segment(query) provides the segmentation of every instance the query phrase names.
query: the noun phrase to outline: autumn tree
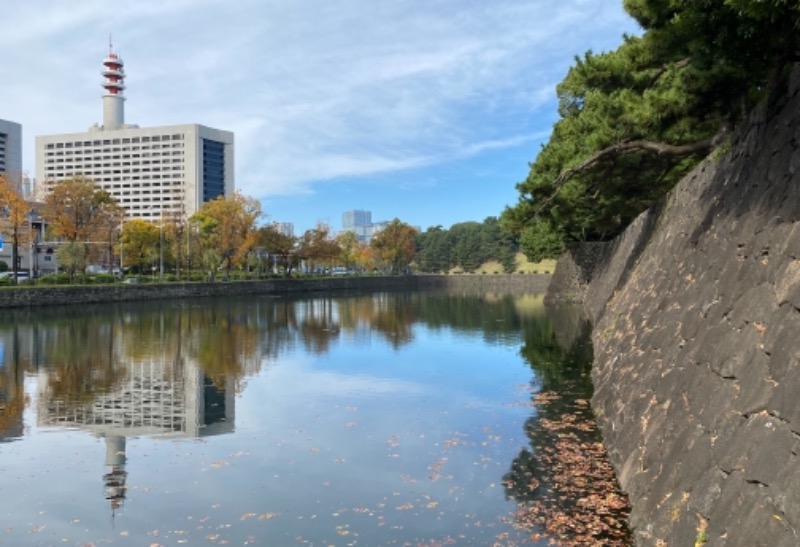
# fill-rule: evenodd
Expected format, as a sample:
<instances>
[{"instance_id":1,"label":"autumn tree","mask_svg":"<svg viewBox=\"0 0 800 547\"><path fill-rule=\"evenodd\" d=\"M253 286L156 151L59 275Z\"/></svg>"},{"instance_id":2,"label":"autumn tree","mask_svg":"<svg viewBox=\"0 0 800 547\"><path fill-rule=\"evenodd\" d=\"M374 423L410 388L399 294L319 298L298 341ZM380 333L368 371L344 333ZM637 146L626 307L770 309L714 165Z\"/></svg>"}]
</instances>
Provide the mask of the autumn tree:
<instances>
[{"instance_id":1,"label":"autumn tree","mask_svg":"<svg viewBox=\"0 0 800 547\"><path fill-rule=\"evenodd\" d=\"M254 199L236 193L228 197L222 196L203 204L202 208L191 217L192 223L196 225L203 244L203 254L204 262L212 280L219 268L224 268L225 278L228 279L232 268L244 264L248 255L256 245L256 222L261 216L260 204Z\"/></svg>"},{"instance_id":2,"label":"autumn tree","mask_svg":"<svg viewBox=\"0 0 800 547\"><path fill-rule=\"evenodd\" d=\"M120 240L121 236L122 223L125 217L125 210L112 199L100 201L97 206L97 218L96 229L93 237L99 243L97 250L102 251L99 262L103 263L109 271L113 271L114 263L114 259L116 243Z\"/></svg>"},{"instance_id":3,"label":"autumn tree","mask_svg":"<svg viewBox=\"0 0 800 547\"><path fill-rule=\"evenodd\" d=\"M399 274L405 271L414 259L416 252L416 243L417 231L411 226L402 222L398 219L394 219L371 239L371 246L376 250L380 260L391 274Z\"/></svg>"},{"instance_id":4,"label":"autumn tree","mask_svg":"<svg viewBox=\"0 0 800 547\"><path fill-rule=\"evenodd\" d=\"M109 201L114 200L107 192L99 188L89 179L78 177L57 182L44 199L44 208L42 213L51 229L54 236L73 242L88 242L97 231L101 215Z\"/></svg>"},{"instance_id":5,"label":"autumn tree","mask_svg":"<svg viewBox=\"0 0 800 547\"><path fill-rule=\"evenodd\" d=\"M378 266L378 253L374 248L368 245L360 245L358 248L354 258L356 267L365 272L372 272L376 270Z\"/></svg>"},{"instance_id":6,"label":"autumn tree","mask_svg":"<svg viewBox=\"0 0 800 547\"><path fill-rule=\"evenodd\" d=\"M258 229L257 237L257 245L261 248L265 250L268 255L268 260L272 261L272 266L282 271L286 277L290 277L293 270L297 265L300 260L296 251L297 243L297 238L285 234L281 232L274 226L265 226Z\"/></svg>"},{"instance_id":7,"label":"autumn tree","mask_svg":"<svg viewBox=\"0 0 800 547\"><path fill-rule=\"evenodd\" d=\"M167 211L162 218L162 224L164 243L168 255L175 265L176 277L180 280L182 269L187 267L188 258L190 253L191 242L189 236L189 227L184 215L177 211Z\"/></svg>"},{"instance_id":8,"label":"autumn tree","mask_svg":"<svg viewBox=\"0 0 800 547\"><path fill-rule=\"evenodd\" d=\"M306 231L300 238L298 242L298 254L302 259L307 261L309 268L313 271L318 264L324 264L330 267L340 253L339 247L336 241L330 234L330 229L327 225L320 223L314 228Z\"/></svg>"},{"instance_id":9,"label":"autumn tree","mask_svg":"<svg viewBox=\"0 0 800 547\"><path fill-rule=\"evenodd\" d=\"M151 222L140 219L133 219L124 223L121 238L122 251L126 265L132 265L141 274L158 261L158 247L160 239L159 227Z\"/></svg>"},{"instance_id":10,"label":"autumn tree","mask_svg":"<svg viewBox=\"0 0 800 547\"><path fill-rule=\"evenodd\" d=\"M19 251L20 247L30 242L32 235L30 220L31 207L23 198L17 184L4 175L0 175L0 233L4 233L10 236L12 247L12 271L17 271L20 262Z\"/></svg>"},{"instance_id":11,"label":"autumn tree","mask_svg":"<svg viewBox=\"0 0 800 547\"><path fill-rule=\"evenodd\" d=\"M69 274L72 283L76 273L84 271L88 263L88 252L87 245L81 242L75 241L68 241L57 247L56 256L60 268L64 270Z\"/></svg>"},{"instance_id":12,"label":"autumn tree","mask_svg":"<svg viewBox=\"0 0 800 547\"><path fill-rule=\"evenodd\" d=\"M338 255L341 262L347 270L351 270L355 264L361 244L358 239L358 237L353 231L345 231L338 235L336 239L340 254Z\"/></svg>"}]
</instances>

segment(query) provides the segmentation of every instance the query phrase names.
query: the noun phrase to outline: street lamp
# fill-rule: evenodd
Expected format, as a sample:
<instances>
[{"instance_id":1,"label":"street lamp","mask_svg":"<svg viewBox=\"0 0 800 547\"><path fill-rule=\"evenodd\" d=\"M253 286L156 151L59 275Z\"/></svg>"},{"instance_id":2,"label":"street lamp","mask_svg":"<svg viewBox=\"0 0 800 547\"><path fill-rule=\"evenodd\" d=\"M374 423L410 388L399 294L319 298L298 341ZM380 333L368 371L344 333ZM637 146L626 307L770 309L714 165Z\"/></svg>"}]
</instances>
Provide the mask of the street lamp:
<instances>
[{"instance_id":1,"label":"street lamp","mask_svg":"<svg viewBox=\"0 0 800 547\"><path fill-rule=\"evenodd\" d=\"M164 244L163 235L163 202L160 206L160 213L159 236L159 252L160 274L159 280L163 283L164 277L164 271L163 248L163 242Z\"/></svg>"},{"instance_id":2,"label":"street lamp","mask_svg":"<svg viewBox=\"0 0 800 547\"><path fill-rule=\"evenodd\" d=\"M124 279L125 273L124 275L124 271L123 250L124 252L123 236L124 222L125 218L124 214L120 220L119 244L120 246L120 254L119 258L120 262L120 277Z\"/></svg>"}]
</instances>

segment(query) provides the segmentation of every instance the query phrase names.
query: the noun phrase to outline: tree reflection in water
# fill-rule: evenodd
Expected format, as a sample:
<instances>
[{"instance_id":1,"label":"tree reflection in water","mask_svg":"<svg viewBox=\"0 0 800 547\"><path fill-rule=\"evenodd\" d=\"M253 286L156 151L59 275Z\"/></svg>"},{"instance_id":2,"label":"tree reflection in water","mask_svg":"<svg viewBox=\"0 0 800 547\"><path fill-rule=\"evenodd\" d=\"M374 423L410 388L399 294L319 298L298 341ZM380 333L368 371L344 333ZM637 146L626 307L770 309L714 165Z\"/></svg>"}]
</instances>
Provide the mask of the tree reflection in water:
<instances>
[{"instance_id":1,"label":"tree reflection in water","mask_svg":"<svg viewBox=\"0 0 800 547\"><path fill-rule=\"evenodd\" d=\"M211 425L233 419L228 398L241 391L246 381L281 356L301 346L312 355L324 355L345 336L361 339L375 336L397 349L414 341L415 324L423 323L429 329L479 333L487 343L522 345L520 352L533 371L531 404L535 410L524 426L530 445L519 452L503 479L506 497L517 501L516 526L555 543L590 545L627 545L631 537L625 525L628 507L608 463L588 404L591 397L589 326L572 308L543 309L541 298L437 293L383 293L343 296L319 295L309 298L208 299L199 304L189 301L93 306L19 320L16 312L0 318L0 341L18 353L21 347L33 348L26 355L13 355L13 369L7 366L0 381L0 436L13 434L25 404L21 378L25 372L46 371L46 399L66 415L79 416L78 410L118 404L114 392L122 393L145 367L153 394L174 390L178 405L201 399L204 403L192 428L187 411L181 424L162 422L163 431L179 430L185 434L211 434ZM106 482L108 500L121 505L126 489L124 433L109 429ZM179 392L190 386L194 390L191 397Z\"/></svg>"},{"instance_id":2,"label":"tree reflection in water","mask_svg":"<svg viewBox=\"0 0 800 547\"><path fill-rule=\"evenodd\" d=\"M592 349L589 338L590 325L575 308L554 308L549 310L550 321L538 323L527 332L522 354L535 372L532 401L535 412L526 422L525 431L530 441L530 449L522 449L503 478L507 497L518 502L516 525L525 529L540 528L551 543L561 545L623 546L633 544L627 524L629 509L627 498L619 489L614 471L608 459L589 404L592 393L591 373ZM535 532L533 540L541 536Z\"/></svg>"}]
</instances>

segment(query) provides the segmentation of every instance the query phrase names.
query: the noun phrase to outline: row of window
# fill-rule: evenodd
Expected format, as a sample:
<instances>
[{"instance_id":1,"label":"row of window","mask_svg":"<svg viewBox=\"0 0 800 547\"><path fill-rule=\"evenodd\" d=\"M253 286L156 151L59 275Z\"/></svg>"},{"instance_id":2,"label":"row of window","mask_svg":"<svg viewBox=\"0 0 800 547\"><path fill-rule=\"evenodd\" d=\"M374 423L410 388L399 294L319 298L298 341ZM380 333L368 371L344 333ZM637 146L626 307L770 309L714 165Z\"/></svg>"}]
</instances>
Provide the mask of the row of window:
<instances>
[{"instance_id":1,"label":"row of window","mask_svg":"<svg viewBox=\"0 0 800 547\"><path fill-rule=\"evenodd\" d=\"M76 166L74 163L65 161L60 159L56 160L49 159L46 163L49 167L55 164L60 168L66 167L75 170L90 169L130 167L133 165L138 166L151 166L155 170L159 170L161 165L165 165L165 170L171 169L173 170L182 169L183 163L180 159L168 160L145 160L138 162L109 162L89 164L80 164ZM138 167L133 168L138 170ZM149 167L144 168L149 170Z\"/></svg>"},{"instance_id":2,"label":"row of window","mask_svg":"<svg viewBox=\"0 0 800 547\"><path fill-rule=\"evenodd\" d=\"M156 142L177 141L185 139L183 134L174 134L170 135L161 135L121 138L109 139L100 139L70 142L48 143L46 146L47 149L67 148L74 148L93 146L104 146L126 144Z\"/></svg>"},{"instance_id":3,"label":"row of window","mask_svg":"<svg viewBox=\"0 0 800 547\"><path fill-rule=\"evenodd\" d=\"M150 154L151 150L153 155L159 155L159 150L173 150L172 155L179 155L184 147L183 143L174 143L170 144L141 146L131 146L107 148L97 148L78 150L65 150L47 151L46 156L83 156L91 154L101 154L120 153L143 152L145 156ZM169 152L161 152L162 155L169 155ZM49 146L47 150L52 150Z\"/></svg>"},{"instance_id":4,"label":"row of window","mask_svg":"<svg viewBox=\"0 0 800 547\"><path fill-rule=\"evenodd\" d=\"M150 192L159 193L159 188L162 194L172 193L177 195L182 193L181 191L169 187L182 187L182 183L178 182L152 184L148 182L143 183L103 184L102 187L111 193L128 195L131 193L129 190L120 192L119 189L132 189L137 190L145 188L153 188Z\"/></svg>"}]
</instances>

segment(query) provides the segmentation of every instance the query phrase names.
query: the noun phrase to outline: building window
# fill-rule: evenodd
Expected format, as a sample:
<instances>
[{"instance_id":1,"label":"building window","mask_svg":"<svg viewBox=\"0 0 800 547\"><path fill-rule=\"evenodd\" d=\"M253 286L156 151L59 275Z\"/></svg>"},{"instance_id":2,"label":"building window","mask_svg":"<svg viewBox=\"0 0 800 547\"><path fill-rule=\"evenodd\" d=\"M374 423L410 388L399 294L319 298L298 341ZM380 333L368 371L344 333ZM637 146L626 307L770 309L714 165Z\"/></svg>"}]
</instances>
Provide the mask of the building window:
<instances>
[{"instance_id":1,"label":"building window","mask_svg":"<svg viewBox=\"0 0 800 547\"><path fill-rule=\"evenodd\" d=\"M224 195L225 186L224 182L225 168L225 147L224 143L207 139L203 139L202 159L203 171L202 182L203 202L207 202L215 199L220 196Z\"/></svg>"}]
</instances>

